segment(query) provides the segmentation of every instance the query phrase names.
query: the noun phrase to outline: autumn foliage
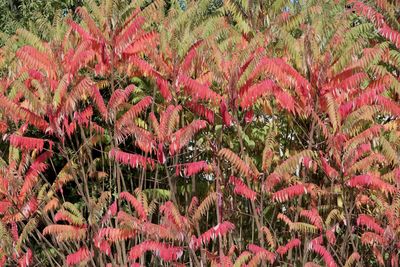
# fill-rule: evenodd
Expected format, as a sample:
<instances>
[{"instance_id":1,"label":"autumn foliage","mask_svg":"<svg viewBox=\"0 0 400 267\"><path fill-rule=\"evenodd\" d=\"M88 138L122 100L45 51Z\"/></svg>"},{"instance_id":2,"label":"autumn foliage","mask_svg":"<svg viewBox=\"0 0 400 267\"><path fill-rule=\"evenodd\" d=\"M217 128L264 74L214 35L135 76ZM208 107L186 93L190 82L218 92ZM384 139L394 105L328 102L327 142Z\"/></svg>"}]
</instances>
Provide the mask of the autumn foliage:
<instances>
[{"instance_id":1,"label":"autumn foliage","mask_svg":"<svg viewBox=\"0 0 400 267\"><path fill-rule=\"evenodd\" d=\"M400 248L400 13L395 1L234 1L135 1L131 2L105 0L99 5L89 0L73 14L54 19L49 35L39 37L22 28L0 48L0 266L364 266L399 266Z\"/></svg>"}]
</instances>

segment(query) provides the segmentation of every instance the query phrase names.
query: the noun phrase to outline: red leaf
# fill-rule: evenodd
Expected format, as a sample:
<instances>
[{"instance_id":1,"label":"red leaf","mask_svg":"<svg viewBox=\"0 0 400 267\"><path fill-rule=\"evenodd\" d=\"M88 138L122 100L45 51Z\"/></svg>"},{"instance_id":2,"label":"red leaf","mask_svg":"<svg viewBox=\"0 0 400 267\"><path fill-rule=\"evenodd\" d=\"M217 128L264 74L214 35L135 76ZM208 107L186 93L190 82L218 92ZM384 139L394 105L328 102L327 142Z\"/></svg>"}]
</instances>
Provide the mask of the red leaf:
<instances>
[{"instance_id":1,"label":"red leaf","mask_svg":"<svg viewBox=\"0 0 400 267\"><path fill-rule=\"evenodd\" d=\"M201 235L197 238L193 236L191 241L190 243L190 247L196 250L197 249L203 244L206 245L212 240L216 239L218 237L226 235L226 234L231 231L236 227L230 222L226 221L219 224L208 230Z\"/></svg>"},{"instance_id":2,"label":"red leaf","mask_svg":"<svg viewBox=\"0 0 400 267\"><path fill-rule=\"evenodd\" d=\"M280 90L276 90L274 93L275 96L279 104L285 109L293 113L295 108L294 103L295 105L295 102L291 95L284 91Z\"/></svg>"},{"instance_id":3,"label":"red leaf","mask_svg":"<svg viewBox=\"0 0 400 267\"><path fill-rule=\"evenodd\" d=\"M272 264L274 263L276 256L275 254L261 247L254 244L250 244L249 243L248 248L252 253L256 254L260 254L260 253L265 255L268 261Z\"/></svg>"},{"instance_id":4,"label":"red leaf","mask_svg":"<svg viewBox=\"0 0 400 267\"><path fill-rule=\"evenodd\" d=\"M274 201L282 202L290 200L297 196L299 196L307 193L306 187L304 185L298 184L286 188L276 192L273 194L272 199Z\"/></svg>"},{"instance_id":5,"label":"red leaf","mask_svg":"<svg viewBox=\"0 0 400 267\"><path fill-rule=\"evenodd\" d=\"M112 94L108 103L108 107L109 109L114 111L120 105L128 100L131 93L135 90L135 86L134 85L130 85L126 87L125 90L118 89L113 92L115 93Z\"/></svg>"},{"instance_id":6,"label":"red leaf","mask_svg":"<svg viewBox=\"0 0 400 267\"><path fill-rule=\"evenodd\" d=\"M252 109L248 111L245 113L245 123L249 123L253 121L254 113L254 112Z\"/></svg>"},{"instance_id":7,"label":"red leaf","mask_svg":"<svg viewBox=\"0 0 400 267\"><path fill-rule=\"evenodd\" d=\"M200 116L205 118L210 124L214 124L214 113L213 111L198 103L194 101L190 101L186 103L186 105L187 107L196 114Z\"/></svg>"},{"instance_id":8,"label":"red leaf","mask_svg":"<svg viewBox=\"0 0 400 267\"><path fill-rule=\"evenodd\" d=\"M259 98L269 93L273 92L275 87L276 87L275 83L271 80L265 80L260 83L256 84L252 86L242 95L240 104L243 109L245 109L253 105L257 100Z\"/></svg>"},{"instance_id":9,"label":"red leaf","mask_svg":"<svg viewBox=\"0 0 400 267\"><path fill-rule=\"evenodd\" d=\"M31 264L32 260L33 254L31 250L31 249L28 248L26 253L19 259L18 264L19 262L19 267L27 267Z\"/></svg>"},{"instance_id":10,"label":"red leaf","mask_svg":"<svg viewBox=\"0 0 400 267\"><path fill-rule=\"evenodd\" d=\"M234 193L235 193L244 197L250 200L254 201L256 198L256 192L255 192L248 187L248 186L244 184L244 182L237 178L233 176L231 176L229 180L229 182L235 186L234 189Z\"/></svg>"},{"instance_id":11,"label":"red leaf","mask_svg":"<svg viewBox=\"0 0 400 267\"><path fill-rule=\"evenodd\" d=\"M384 16L372 8L364 4L363 2L359 1L352 0L348 2L351 2L355 4L353 4L353 8L359 16L360 15L361 15L365 17L375 24L376 27L380 28L384 23Z\"/></svg>"},{"instance_id":12,"label":"red leaf","mask_svg":"<svg viewBox=\"0 0 400 267\"><path fill-rule=\"evenodd\" d=\"M318 244L313 243L315 244L310 243L310 249L322 256L325 262L327 267L336 267L337 265L332 256L326 249L326 248Z\"/></svg>"},{"instance_id":13,"label":"red leaf","mask_svg":"<svg viewBox=\"0 0 400 267\"><path fill-rule=\"evenodd\" d=\"M133 120L135 118L142 112L151 104L153 100L152 97L148 96L146 97L145 97L136 104L134 105L123 115L119 119L116 123L119 129L125 125L129 123L128 122Z\"/></svg>"},{"instance_id":14,"label":"red leaf","mask_svg":"<svg viewBox=\"0 0 400 267\"><path fill-rule=\"evenodd\" d=\"M118 55L122 54L125 50L134 41L135 37L137 37L138 33L142 26L145 22L145 19L142 17L138 17L134 20L133 20L127 28L117 36L115 46L115 53Z\"/></svg>"},{"instance_id":15,"label":"red leaf","mask_svg":"<svg viewBox=\"0 0 400 267\"><path fill-rule=\"evenodd\" d=\"M185 127L180 129L174 133L171 137L171 143L169 149L170 155L174 155L178 152L189 143L193 136L199 131L207 126L207 122L203 120L195 120Z\"/></svg>"},{"instance_id":16,"label":"red leaf","mask_svg":"<svg viewBox=\"0 0 400 267\"><path fill-rule=\"evenodd\" d=\"M208 165L206 161L199 161L198 162L194 162L182 164L181 163L180 167L183 168L184 176L186 176L186 177L194 175L208 168Z\"/></svg>"},{"instance_id":17,"label":"red leaf","mask_svg":"<svg viewBox=\"0 0 400 267\"><path fill-rule=\"evenodd\" d=\"M169 102L172 100L172 96L169 87L168 82L164 79L160 77L157 77L156 79L156 83L159 89L161 94L166 101Z\"/></svg>"},{"instance_id":18,"label":"red leaf","mask_svg":"<svg viewBox=\"0 0 400 267\"><path fill-rule=\"evenodd\" d=\"M374 175L368 174L362 174L364 175L360 175L352 177L347 183L350 187L368 187L372 189L385 191L391 193L395 191L395 188L391 185L383 181L378 177Z\"/></svg>"},{"instance_id":19,"label":"red leaf","mask_svg":"<svg viewBox=\"0 0 400 267\"><path fill-rule=\"evenodd\" d=\"M146 168L148 163L153 169L155 165L155 164L154 160L150 158L146 157L136 154L127 153L115 148L112 148L109 154L110 158L114 158L117 161L124 164L129 165L133 168L142 167L142 168Z\"/></svg>"},{"instance_id":20,"label":"red leaf","mask_svg":"<svg viewBox=\"0 0 400 267\"><path fill-rule=\"evenodd\" d=\"M326 159L321 155L320 159L321 159L322 166L325 173L328 177L332 179L337 178L339 174L338 173L334 168L330 166Z\"/></svg>"},{"instance_id":21,"label":"red leaf","mask_svg":"<svg viewBox=\"0 0 400 267\"><path fill-rule=\"evenodd\" d=\"M221 100L221 96L215 92L211 90L208 86L202 84L196 80L192 79L189 77L183 74L181 74L178 78L178 82L184 86L186 92L190 95L191 95L194 100L209 100L215 103L217 103Z\"/></svg>"},{"instance_id":22,"label":"red leaf","mask_svg":"<svg viewBox=\"0 0 400 267\"><path fill-rule=\"evenodd\" d=\"M230 127L232 125L232 121L233 121L232 117L229 113L227 109L227 107L225 101L222 100L220 103L220 113L222 117L224 125L228 127Z\"/></svg>"},{"instance_id":23,"label":"red leaf","mask_svg":"<svg viewBox=\"0 0 400 267\"><path fill-rule=\"evenodd\" d=\"M323 223L322 219L318 213L318 211L314 209L315 210L301 210L300 215L301 216L308 218L311 223L319 229L322 229L323 227Z\"/></svg>"},{"instance_id":24,"label":"red leaf","mask_svg":"<svg viewBox=\"0 0 400 267\"><path fill-rule=\"evenodd\" d=\"M126 200L134 207L138 214L141 220L146 221L147 219L147 214L141 202L138 201L134 196L127 192L121 192L120 195L121 198Z\"/></svg>"},{"instance_id":25,"label":"red leaf","mask_svg":"<svg viewBox=\"0 0 400 267\"><path fill-rule=\"evenodd\" d=\"M383 236L384 230L379 224L377 224L374 218L370 216L364 214L360 214L358 218L357 219L357 225L361 226L365 226L370 229Z\"/></svg>"},{"instance_id":26,"label":"red leaf","mask_svg":"<svg viewBox=\"0 0 400 267\"><path fill-rule=\"evenodd\" d=\"M88 261L92 256L92 254L88 249L87 247L82 247L75 252L71 254L67 255L66 261L68 266Z\"/></svg>"},{"instance_id":27,"label":"red leaf","mask_svg":"<svg viewBox=\"0 0 400 267\"><path fill-rule=\"evenodd\" d=\"M295 247L296 247L300 246L301 242L299 239L292 239L284 246L279 246L276 251L281 257L287 253L287 252Z\"/></svg>"},{"instance_id":28,"label":"red leaf","mask_svg":"<svg viewBox=\"0 0 400 267\"><path fill-rule=\"evenodd\" d=\"M74 119L77 120L78 124L80 125L84 125L87 127L90 119L93 114L93 110L91 106L89 106L84 110L80 112L75 112L74 115Z\"/></svg>"},{"instance_id":29,"label":"red leaf","mask_svg":"<svg viewBox=\"0 0 400 267\"><path fill-rule=\"evenodd\" d=\"M149 240L147 240L131 248L129 252L129 259L134 261L135 260L139 258L147 251L152 251L156 253L162 260L167 261L175 261L180 258L183 254L183 250L179 247L175 247L168 245L167 244Z\"/></svg>"},{"instance_id":30,"label":"red leaf","mask_svg":"<svg viewBox=\"0 0 400 267\"><path fill-rule=\"evenodd\" d=\"M10 137L10 143L12 146L20 148L26 150L32 150L37 149L39 152L43 150L44 146L45 140L37 138L20 136L15 134L12 134Z\"/></svg>"}]
</instances>

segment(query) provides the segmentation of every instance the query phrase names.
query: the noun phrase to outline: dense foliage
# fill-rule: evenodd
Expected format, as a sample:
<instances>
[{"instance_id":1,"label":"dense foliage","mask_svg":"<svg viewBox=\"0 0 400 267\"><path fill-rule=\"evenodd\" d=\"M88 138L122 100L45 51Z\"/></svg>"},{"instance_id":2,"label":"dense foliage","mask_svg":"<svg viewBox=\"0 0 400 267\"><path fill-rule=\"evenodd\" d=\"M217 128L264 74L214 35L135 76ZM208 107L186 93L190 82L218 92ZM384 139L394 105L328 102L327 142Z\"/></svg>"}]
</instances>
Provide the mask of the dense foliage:
<instances>
[{"instance_id":1,"label":"dense foliage","mask_svg":"<svg viewBox=\"0 0 400 267\"><path fill-rule=\"evenodd\" d=\"M82 0L48 0L44 1L30 0L4 0L0 2L0 33L7 35L14 34L18 28L26 28L38 34L43 32L45 24L72 11L77 7L82 4Z\"/></svg>"},{"instance_id":2,"label":"dense foliage","mask_svg":"<svg viewBox=\"0 0 400 267\"><path fill-rule=\"evenodd\" d=\"M0 217L0 266L268 266L399 266L400 242L400 70L400 20L395 1L385 0L288 1L184 0L127 1L105 0L100 3L88 0L73 15L67 13L48 22L45 38L20 27L0 49Z\"/></svg>"}]
</instances>

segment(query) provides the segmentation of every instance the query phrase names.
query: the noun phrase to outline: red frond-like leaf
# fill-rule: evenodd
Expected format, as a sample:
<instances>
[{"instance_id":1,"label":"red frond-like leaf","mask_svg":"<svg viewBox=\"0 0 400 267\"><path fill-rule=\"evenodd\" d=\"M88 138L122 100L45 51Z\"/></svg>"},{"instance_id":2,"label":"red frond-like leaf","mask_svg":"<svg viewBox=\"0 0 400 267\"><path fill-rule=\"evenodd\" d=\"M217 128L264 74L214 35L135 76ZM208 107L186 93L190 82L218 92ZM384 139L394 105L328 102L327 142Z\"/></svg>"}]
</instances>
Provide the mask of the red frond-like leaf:
<instances>
[{"instance_id":1,"label":"red frond-like leaf","mask_svg":"<svg viewBox=\"0 0 400 267\"><path fill-rule=\"evenodd\" d=\"M334 95L338 95L340 93L338 90L338 88L348 91L354 88L357 88L363 80L368 79L368 75L363 72L359 72L361 73L357 73L353 74L345 79L340 81L340 83L336 84L332 87L333 93Z\"/></svg>"},{"instance_id":2,"label":"red frond-like leaf","mask_svg":"<svg viewBox=\"0 0 400 267\"><path fill-rule=\"evenodd\" d=\"M256 192L255 192L248 187L248 186L244 184L244 182L237 178L233 176L231 176L229 180L229 182L235 186L234 189L234 193L235 193L244 197L250 200L254 201L256 198Z\"/></svg>"},{"instance_id":3,"label":"red frond-like leaf","mask_svg":"<svg viewBox=\"0 0 400 267\"><path fill-rule=\"evenodd\" d=\"M219 152L218 155L223 157L229 161L239 172L242 175L246 177L254 176L253 172L252 172L250 167L238 156L232 151L231 150L226 148L222 148Z\"/></svg>"},{"instance_id":4,"label":"red frond-like leaf","mask_svg":"<svg viewBox=\"0 0 400 267\"><path fill-rule=\"evenodd\" d=\"M118 55L122 54L127 47L132 43L137 35L138 31L140 30L145 21L145 19L144 18L139 16L134 20L131 22L129 26L124 29L124 31L119 34L116 39L115 49L115 53Z\"/></svg>"},{"instance_id":5,"label":"red frond-like leaf","mask_svg":"<svg viewBox=\"0 0 400 267\"><path fill-rule=\"evenodd\" d=\"M55 80L56 78L56 71L57 69L54 63L48 56L42 52L38 51L36 48L29 46L24 46L18 50L16 54L18 58L28 66L29 66L33 69L41 70L39 69L41 69L45 71L49 78Z\"/></svg>"},{"instance_id":6,"label":"red frond-like leaf","mask_svg":"<svg viewBox=\"0 0 400 267\"><path fill-rule=\"evenodd\" d=\"M305 217L309 219L311 223L319 229L322 229L323 225L323 223L322 219L318 213L317 210L302 210L299 215Z\"/></svg>"},{"instance_id":7,"label":"red frond-like leaf","mask_svg":"<svg viewBox=\"0 0 400 267\"><path fill-rule=\"evenodd\" d=\"M196 174L208 168L208 166L207 162L203 161L200 161L196 162L186 163L179 166L182 168L183 168L184 176L191 176Z\"/></svg>"},{"instance_id":8,"label":"red frond-like leaf","mask_svg":"<svg viewBox=\"0 0 400 267\"><path fill-rule=\"evenodd\" d=\"M359 253L357 252L353 252L346 261L345 265L343 266L348 267L349 267L353 265L354 263L359 261L361 257Z\"/></svg>"},{"instance_id":9,"label":"red frond-like leaf","mask_svg":"<svg viewBox=\"0 0 400 267\"><path fill-rule=\"evenodd\" d=\"M0 214L2 214L6 213L8 209L12 206L12 205L13 204L8 201L0 201Z\"/></svg>"},{"instance_id":10,"label":"red frond-like leaf","mask_svg":"<svg viewBox=\"0 0 400 267\"><path fill-rule=\"evenodd\" d=\"M277 100L281 107L291 112L294 112L295 106L295 101L291 95L286 92L282 90L275 90L274 94Z\"/></svg>"},{"instance_id":11,"label":"red frond-like leaf","mask_svg":"<svg viewBox=\"0 0 400 267\"><path fill-rule=\"evenodd\" d=\"M361 226L365 226L370 229L381 235L383 235L384 231L384 229L377 223L375 221L372 217L361 213L357 219L357 225Z\"/></svg>"},{"instance_id":12,"label":"red frond-like leaf","mask_svg":"<svg viewBox=\"0 0 400 267\"><path fill-rule=\"evenodd\" d=\"M134 136L135 138L135 143L140 149L146 153L151 153L155 147L155 141L152 134L144 129L137 126L133 123L131 123L127 125L116 131L116 137L119 142L121 142L126 138L129 136Z\"/></svg>"},{"instance_id":13,"label":"red frond-like leaf","mask_svg":"<svg viewBox=\"0 0 400 267\"><path fill-rule=\"evenodd\" d=\"M131 45L127 47L123 53L127 55L139 54L143 52L144 51L151 49L155 45L157 40L158 40L158 33L153 31L154 32L151 32L141 33L140 36L137 36L134 41Z\"/></svg>"},{"instance_id":14,"label":"red frond-like leaf","mask_svg":"<svg viewBox=\"0 0 400 267\"><path fill-rule=\"evenodd\" d=\"M45 140L37 138L20 136L15 134L14 134L10 136L10 143L12 146L26 150L32 150L37 149L39 152L43 150L45 142Z\"/></svg>"},{"instance_id":15,"label":"red frond-like leaf","mask_svg":"<svg viewBox=\"0 0 400 267\"><path fill-rule=\"evenodd\" d=\"M326 234L327 239L329 243L333 245L334 244L336 243L336 238L335 234L337 226L336 224L335 226L334 226L329 229L327 229L325 234Z\"/></svg>"},{"instance_id":16,"label":"red frond-like leaf","mask_svg":"<svg viewBox=\"0 0 400 267\"><path fill-rule=\"evenodd\" d=\"M400 49L400 33L390 28L385 22L382 27L379 29L379 33L384 37L389 40L399 49Z\"/></svg>"},{"instance_id":17,"label":"red frond-like leaf","mask_svg":"<svg viewBox=\"0 0 400 267\"><path fill-rule=\"evenodd\" d=\"M112 94L108 103L108 107L109 109L114 111L118 106L127 101L131 93L135 90L135 86L134 85L130 85L126 87L125 90L118 89L113 92L115 93Z\"/></svg>"},{"instance_id":18,"label":"red frond-like leaf","mask_svg":"<svg viewBox=\"0 0 400 267\"><path fill-rule=\"evenodd\" d=\"M310 244L310 249L314 251L318 254L322 256L324 260L327 267L336 267L337 265L332 256L327 250L326 248L318 244Z\"/></svg>"},{"instance_id":19,"label":"red frond-like leaf","mask_svg":"<svg viewBox=\"0 0 400 267\"><path fill-rule=\"evenodd\" d=\"M187 53L184 58L181 65L180 70L183 73L187 73L189 70L194 58L196 57L197 53L197 48L201 45L203 41L201 40L199 40L192 45Z\"/></svg>"},{"instance_id":20,"label":"red frond-like leaf","mask_svg":"<svg viewBox=\"0 0 400 267\"><path fill-rule=\"evenodd\" d=\"M25 198L26 194L30 192L30 191L36 183L38 178L39 174L43 172L47 169L47 164L43 163L53 154L50 152L44 152L34 161L26 173L24 182L19 194L19 199L22 200Z\"/></svg>"},{"instance_id":21,"label":"red frond-like leaf","mask_svg":"<svg viewBox=\"0 0 400 267\"><path fill-rule=\"evenodd\" d=\"M174 155L187 145L192 138L197 132L206 127L207 123L206 121L202 120L196 120L183 128L182 128L173 134L171 138L171 143L169 149L170 155Z\"/></svg>"},{"instance_id":22,"label":"red frond-like leaf","mask_svg":"<svg viewBox=\"0 0 400 267\"><path fill-rule=\"evenodd\" d=\"M18 105L13 102L8 98L5 96L1 94L0 95L0 100L2 104L0 107L1 109L2 110L12 118L16 122L25 118L25 115Z\"/></svg>"},{"instance_id":23,"label":"red frond-like leaf","mask_svg":"<svg viewBox=\"0 0 400 267\"><path fill-rule=\"evenodd\" d=\"M63 112L67 114L72 113L75 109L76 111L76 105L80 99L82 99L86 96L92 96L93 94L92 89L94 85L94 83L91 79L87 77L83 79L76 85L74 87L68 95L69 96L65 99L65 103L63 107ZM57 106L61 101L62 95L66 93L64 92L65 93L60 93L60 99L54 99L53 105ZM66 90L66 86L68 86L68 82L66 81L65 80L66 84L65 85L60 83L61 89L59 90Z\"/></svg>"},{"instance_id":24,"label":"red frond-like leaf","mask_svg":"<svg viewBox=\"0 0 400 267\"><path fill-rule=\"evenodd\" d=\"M114 201L109 207L105 213L101 221L101 223L105 223L107 221L112 217L110 216L115 216L117 213L118 208L117 203L117 201Z\"/></svg>"},{"instance_id":25,"label":"red frond-like leaf","mask_svg":"<svg viewBox=\"0 0 400 267\"><path fill-rule=\"evenodd\" d=\"M195 102L196 101L190 101L186 103L186 106L192 111L199 116L200 116L206 119L210 124L214 124L214 112L211 110L205 107L205 106Z\"/></svg>"},{"instance_id":26,"label":"red frond-like leaf","mask_svg":"<svg viewBox=\"0 0 400 267\"><path fill-rule=\"evenodd\" d=\"M22 256L18 261L19 265L19 267L27 267L31 265L33 254L31 250L31 249L28 248L27 252L23 255Z\"/></svg>"},{"instance_id":27,"label":"red frond-like leaf","mask_svg":"<svg viewBox=\"0 0 400 267\"><path fill-rule=\"evenodd\" d=\"M90 40L94 38L86 31L86 30L82 28L82 26L78 24L71 19L67 19L67 22L73 30L79 34L83 40L84 41Z\"/></svg>"},{"instance_id":28,"label":"red frond-like leaf","mask_svg":"<svg viewBox=\"0 0 400 267\"><path fill-rule=\"evenodd\" d=\"M275 237L273 235L269 228L265 226L264 226L261 228L266 237L266 239L269 245L272 249L275 249L276 245Z\"/></svg>"},{"instance_id":29,"label":"red frond-like leaf","mask_svg":"<svg viewBox=\"0 0 400 267\"><path fill-rule=\"evenodd\" d=\"M128 124L128 122L133 120L135 118L149 106L152 102L152 97L148 96L146 97L145 97L136 104L134 105L123 115L119 119L116 124L119 128L123 126L124 125Z\"/></svg>"},{"instance_id":30,"label":"red frond-like leaf","mask_svg":"<svg viewBox=\"0 0 400 267\"><path fill-rule=\"evenodd\" d=\"M43 230L43 234L46 235L50 234L56 237L57 241L61 242L66 241L78 241L84 239L86 236L86 229L87 228L68 225L61 225L53 224L55 225L50 225L46 226Z\"/></svg>"},{"instance_id":31,"label":"red frond-like leaf","mask_svg":"<svg viewBox=\"0 0 400 267\"><path fill-rule=\"evenodd\" d=\"M178 234L177 236L176 231L171 231L171 227L157 224L153 224L148 222L145 222L142 226L142 231L151 237L163 239L174 240L183 241L184 237L185 236Z\"/></svg>"},{"instance_id":32,"label":"red frond-like leaf","mask_svg":"<svg viewBox=\"0 0 400 267\"><path fill-rule=\"evenodd\" d=\"M233 119L227 108L227 106L224 100L222 100L220 104L220 113L222 117L223 122L225 126L230 127L232 125Z\"/></svg>"},{"instance_id":33,"label":"red frond-like leaf","mask_svg":"<svg viewBox=\"0 0 400 267\"><path fill-rule=\"evenodd\" d=\"M101 116L105 119L107 119L108 115L108 112L103 99L97 86L93 86L92 89L92 96L95 103L99 111Z\"/></svg>"},{"instance_id":34,"label":"red frond-like leaf","mask_svg":"<svg viewBox=\"0 0 400 267\"><path fill-rule=\"evenodd\" d=\"M220 99L221 101L221 96L210 89L208 86L204 85L197 81L188 77L187 75L181 74L178 79L179 83L183 85L184 87L186 92L190 95L191 95L194 100L209 100L215 103L219 103Z\"/></svg>"},{"instance_id":35,"label":"red frond-like leaf","mask_svg":"<svg viewBox=\"0 0 400 267\"><path fill-rule=\"evenodd\" d=\"M352 177L347 183L350 187L368 187L372 189L378 190L382 190L382 191L391 193L395 191L395 188L391 185L383 181L378 177L376 175L368 174L362 174L364 175L360 175Z\"/></svg>"},{"instance_id":36,"label":"red frond-like leaf","mask_svg":"<svg viewBox=\"0 0 400 267\"><path fill-rule=\"evenodd\" d=\"M287 216L281 213L280 212L277 216L278 219L283 221L287 225L288 225L290 228L293 223Z\"/></svg>"},{"instance_id":37,"label":"red frond-like leaf","mask_svg":"<svg viewBox=\"0 0 400 267\"><path fill-rule=\"evenodd\" d=\"M8 126L6 122L2 121L0 121L0 134L2 134L6 132L8 128Z\"/></svg>"},{"instance_id":38,"label":"red frond-like leaf","mask_svg":"<svg viewBox=\"0 0 400 267\"><path fill-rule=\"evenodd\" d=\"M156 163L152 159L137 154L133 154L121 151L121 150L113 148L110 152L109 155L110 157L115 159L117 161L124 164L129 165L133 168L135 168L139 167L146 168L148 163L149 164L150 164L153 169L155 164Z\"/></svg>"},{"instance_id":39,"label":"red frond-like leaf","mask_svg":"<svg viewBox=\"0 0 400 267\"><path fill-rule=\"evenodd\" d=\"M88 41L84 41L74 50L70 50L73 54L72 58L66 57L66 69L69 74L73 75L80 69L85 66L91 61L93 60L95 56L95 52L91 49L90 50L91 43Z\"/></svg>"},{"instance_id":40,"label":"red frond-like leaf","mask_svg":"<svg viewBox=\"0 0 400 267\"><path fill-rule=\"evenodd\" d=\"M385 262L382 254L380 250L377 246L373 246L372 249L373 253L376 258L378 262L381 266L385 266Z\"/></svg>"},{"instance_id":41,"label":"red frond-like leaf","mask_svg":"<svg viewBox=\"0 0 400 267\"><path fill-rule=\"evenodd\" d=\"M286 201L293 199L294 197L302 195L307 193L307 190L305 186L300 184L296 184L298 185L294 185L281 190L274 193L272 197L273 201L283 202Z\"/></svg>"},{"instance_id":42,"label":"red frond-like leaf","mask_svg":"<svg viewBox=\"0 0 400 267\"><path fill-rule=\"evenodd\" d=\"M381 133L382 127L381 125L375 125L371 127L362 132L356 136L348 140L347 141L345 144L345 148L347 148L351 145L357 144L358 142L361 143L366 143L366 141L370 140L375 137L379 135Z\"/></svg>"},{"instance_id":43,"label":"red frond-like leaf","mask_svg":"<svg viewBox=\"0 0 400 267\"><path fill-rule=\"evenodd\" d=\"M134 207L138 214L140 218L140 219L145 221L147 219L147 215L145 210L143 206L134 196L127 192L121 192L120 195L121 198L126 200Z\"/></svg>"},{"instance_id":44,"label":"red frond-like leaf","mask_svg":"<svg viewBox=\"0 0 400 267\"><path fill-rule=\"evenodd\" d=\"M108 228L110 227L106 228L103 228L99 230L96 237L96 241L99 243L95 245L99 247L103 246L105 250L106 249L108 248L106 244L102 244L101 241L104 238L111 242L115 242L129 239L135 236L136 232L130 229Z\"/></svg>"},{"instance_id":45,"label":"red frond-like leaf","mask_svg":"<svg viewBox=\"0 0 400 267\"><path fill-rule=\"evenodd\" d=\"M368 143L360 144L356 149L352 150L352 151L349 156L345 160L345 162L349 162L349 163L345 165L351 166L361 158L366 153L370 152L371 150L371 145L368 141Z\"/></svg>"},{"instance_id":46,"label":"red frond-like leaf","mask_svg":"<svg viewBox=\"0 0 400 267\"><path fill-rule=\"evenodd\" d=\"M77 218L74 215L63 209L61 209L55 214L54 219L55 222L63 221L67 221L68 223L72 225L81 226L83 225L83 221L81 218Z\"/></svg>"},{"instance_id":47,"label":"red frond-like leaf","mask_svg":"<svg viewBox=\"0 0 400 267\"><path fill-rule=\"evenodd\" d=\"M172 224L174 226L180 231L186 227L187 227L187 220L185 216L182 216L177 208L171 201L167 201L167 202L163 204L160 208L160 212L161 212L166 215L165 216Z\"/></svg>"},{"instance_id":48,"label":"red frond-like leaf","mask_svg":"<svg viewBox=\"0 0 400 267\"><path fill-rule=\"evenodd\" d=\"M145 76L151 76L154 78L162 78L160 74L146 61L142 59L137 56L134 55L129 57L129 61Z\"/></svg>"},{"instance_id":49,"label":"red frond-like leaf","mask_svg":"<svg viewBox=\"0 0 400 267\"><path fill-rule=\"evenodd\" d=\"M251 77L255 77L264 71L268 74L271 74L277 82L278 85L284 88L288 88L293 87L299 97L302 104L304 104L309 97L310 93L311 86L308 81L297 72L294 68L287 64L284 60L276 58L272 59L268 58L263 58L254 70Z\"/></svg>"},{"instance_id":50,"label":"red frond-like leaf","mask_svg":"<svg viewBox=\"0 0 400 267\"><path fill-rule=\"evenodd\" d=\"M103 35L101 31L97 26L96 23L89 14L86 8L84 7L78 7L76 11L83 20L88 28L88 29L90 33L93 37L93 39L100 41L103 41L104 39Z\"/></svg>"},{"instance_id":51,"label":"red frond-like leaf","mask_svg":"<svg viewBox=\"0 0 400 267\"><path fill-rule=\"evenodd\" d=\"M337 177L338 177L339 174L338 173L334 168L330 166L326 159L321 155L321 161L323 169L325 173L329 178L333 179Z\"/></svg>"},{"instance_id":52,"label":"red frond-like leaf","mask_svg":"<svg viewBox=\"0 0 400 267\"><path fill-rule=\"evenodd\" d=\"M240 104L243 109L245 109L249 107L255 103L257 99L265 95L274 91L274 87L276 87L275 83L271 80L264 80L262 82L252 86L242 95Z\"/></svg>"},{"instance_id":53,"label":"red frond-like leaf","mask_svg":"<svg viewBox=\"0 0 400 267\"><path fill-rule=\"evenodd\" d=\"M157 135L161 142L166 141L165 139L174 131L177 124L178 124L179 118L179 113L182 109L182 105L173 106L175 105L169 105L166 110L162 113L160 120L160 123L158 124L157 120L154 114L152 113L151 112L150 118L152 121L153 126Z\"/></svg>"},{"instance_id":54,"label":"red frond-like leaf","mask_svg":"<svg viewBox=\"0 0 400 267\"><path fill-rule=\"evenodd\" d=\"M375 26L379 28L383 25L384 21L384 16L372 8L364 4L363 2L359 1L352 0L348 2L353 2L353 8L356 12L357 14L365 17L375 24Z\"/></svg>"},{"instance_id":55,"label":"red frond-like leaf","mask_svg":"<svg viewBox=\"0 0 400 267\"><path fill-rule=\"evenodd\" d=\"M91 106L87 107L87 108L80 112L75 112L74 117L75 121L76 119L79 125L84 125L87 127L89 123L89 121L93 114L93 110Z\"/></svg>"},{"instance_id":56,"label":"red frond-like leaf","mask_svg":"<svg viewBox=\"0 0 400 267\"><path fill-rule=\"evenodd\" d=\"M362 244L367 245L371 245L376 244L381 245L381 246L386 244L387 243L384 237L379 234L372 232L366 232L362 234L361 239Z\"/></svg>"},{"instance_id":57,"label":"red frond-like leaf","mask_svg":"<svg viewBox=\"0 0 400 267\"><path fill-rule=\"evenodd\" d=\"M129 259L134 261L140 257L147 251L151 251L156 253L162 260L167 261L175 261L180 258L183 254L183 252L182 248L170 246L164 243L157 242L149 240L147 240L133 247L132 248L129 253Z\"/></svg>"},{"instance_id":58,"label":"red frond-like leaf","mask_svg":"<svg viewBox=\"0 0 400 267\"><path fill-rule=\"evenodd\" d=\"M266 259L272 264L274 263L276 256L275 254L261 247L254 244L249 244L248 247L249 251L250 251L255 254L261 254L265 255Z\"/></svg>"},{"instance_id":59,"label":"red frond-like leaf","mask_svg":"<svg viewBox=\"0 0 400 267\"><path fill-rule=\"evenodd\" d=\"M275 173L271 173L266 179L264 185L267 190L270 191L279 183L282 179L279 175Z\"/></svg>"},{"instance_id":60,"label":"red frond-like leaf","mask_svg":"<svg viewBox=\"0 0 400 267\"><path fill-rule=\"evenodd\" d=\"M168 82L164 79L160 77L157 77L156 79L156 83L159 89L161 94L166 101L169 102L171 101L172 97L169 87Z\"/></svg>"},{"instance_id":61,"label":"red frond-like leaf","mask_svg":"<svg viewBox=\"0 0 400 267\"><path fill-rule=\"evenodd\" d=\"M210 241L222 236L226 235L226 234L231 231L236 227L230 222L226 221L219 224L217 225L203 233L202 235L197 238L196 237L192 237L192 239L189 246L195 249L199 248L202 244L207 245Z\"/></svg>"},{"instance_id":62,"label":"red frond-like leaf","mask_svg":"<svg viewBox=\"0 0 400 267\"><path fill-rule=\"evenodd\" d=\"M46 131L48 127L49 124L42 118L30 111L24 108L21 108L22 113L23 113L27 123L28 123L34 126L43 131Z\"/></svg>"},{"instance_id":63,"label":"red frond-like leaf","mask_svg":"<svg viewBox=\"0 0 400 267\"><path fill-rule=\"evenodd\" d=\"M300 246L301 242L298 238L290 240L285 246L279 246L276 251L281 257L287 253L287 252L296 247Z\"/></svg>"},{"instance_id":64,"label":"red frond-like leaf","mask_svg":"<svg viewBox=\"0 0 400 267\"><path fill-rule=\"evenodd\" d=\"M94 243L94 246L98 248L104 254L109 256L111 253L111 247L109 242L105 240L101 240L98 236L93 239Z\"/></svg>"},{"instance_id":65,"label":"red frond-like leaf","mask_svg":"<svg viewBox=\"0 0 400 267\"><path fill-rule=\"evenodd\" d=\"M92 256L92 254L87 247L82 247L75 252L71 254L67 255L66 261L69 266L77 264L88 261Z\"/></svg>"}]
</instances>

